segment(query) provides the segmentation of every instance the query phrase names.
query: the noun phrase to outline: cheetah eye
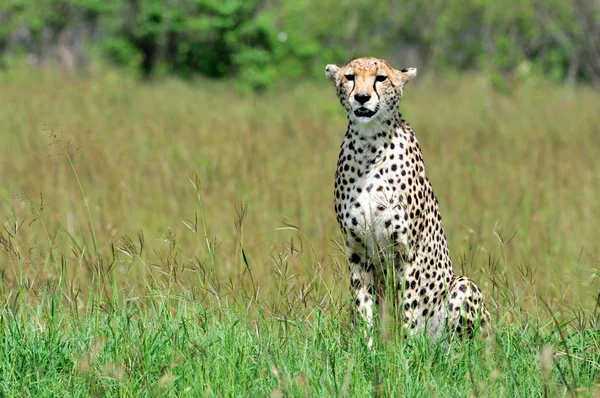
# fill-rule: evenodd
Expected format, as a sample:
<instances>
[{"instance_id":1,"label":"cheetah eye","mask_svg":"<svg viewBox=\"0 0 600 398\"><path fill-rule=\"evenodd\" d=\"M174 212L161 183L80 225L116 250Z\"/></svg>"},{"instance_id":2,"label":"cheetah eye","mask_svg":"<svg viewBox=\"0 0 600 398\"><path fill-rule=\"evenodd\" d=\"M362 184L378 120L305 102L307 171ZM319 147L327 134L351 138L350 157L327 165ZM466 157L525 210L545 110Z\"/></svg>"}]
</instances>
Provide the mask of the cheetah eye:
<instances>
[{"instance_id":1,"label":"cheetah eye","mask_svg":"<svg viewBox=\"0 0 600 398\"><path fill-rule=\"evenodd\" d=\"M382 82L386 80L387 80L387 76L382 75L378 75L377 77L376 75L376 81L378 82Z\"/></svg>"},{"instance_id":2,"label":"cheetah eye","mask_svg":"<svg viewBox=\"0 0 600 398\"><path fill-rule=\"evenodd\" d=\"M345 78L349 81L354 81L354 75L352 74L348 74L344 76L346 77Z\"/></svg>"}]
</instances>

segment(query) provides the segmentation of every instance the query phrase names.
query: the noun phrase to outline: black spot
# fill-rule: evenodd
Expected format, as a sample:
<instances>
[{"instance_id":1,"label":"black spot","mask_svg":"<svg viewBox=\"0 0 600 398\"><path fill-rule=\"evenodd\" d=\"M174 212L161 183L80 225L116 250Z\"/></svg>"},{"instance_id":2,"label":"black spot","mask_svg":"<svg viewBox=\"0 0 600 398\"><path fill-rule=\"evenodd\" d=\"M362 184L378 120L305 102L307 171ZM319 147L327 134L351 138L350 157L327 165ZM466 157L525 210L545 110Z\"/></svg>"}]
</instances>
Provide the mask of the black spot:
<instances>
[{"instance_id":1,"label":"black spot","mask_svg":"<svg viewBox=\"0 0 600 398\"><path fill-rule=\"evenodd\" d=\"M353 253L351 257L350 258L350 262L354 263L355 264L359 264L360 262L360 257L357 253Z\"/></svg>"}]
</instances>

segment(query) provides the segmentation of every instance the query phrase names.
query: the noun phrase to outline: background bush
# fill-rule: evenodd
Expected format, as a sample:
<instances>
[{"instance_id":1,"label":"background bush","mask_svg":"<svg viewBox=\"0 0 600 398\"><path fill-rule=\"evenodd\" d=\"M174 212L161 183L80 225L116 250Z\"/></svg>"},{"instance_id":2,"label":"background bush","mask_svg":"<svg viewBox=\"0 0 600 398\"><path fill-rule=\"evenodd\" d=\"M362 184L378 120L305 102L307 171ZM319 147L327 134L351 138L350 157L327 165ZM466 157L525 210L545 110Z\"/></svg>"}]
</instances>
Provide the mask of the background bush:
<instances>
[{"instance_id":1,"label":"background bush","mask_svg":"<svg viewBox=\"0 0 600 398\"><path fill-rule=\"evenodd\" d=\"M280 79L293 79L321 73L322 65L329 62L341 63L355 56L368 54L385 57L394 61L443 71L484 70L497 82L505 82L515 77L541 76L560 81L584 80L600 85L600 2L596 0L508 0L501 3L485 0L384 1L376 3L364 0L347 0L335 3L312 0L268 1L264 0L114 0L110 2L99 0L0 0L0 57L6 63L7 57L28 54L31 62L59 61L69 72L86 67L90 53L100 54L115 63L131 67L146 77L164 74L173 74L187 77L198 74L216 78L234 77L243 85L265 89Z\"/></svg>"}]
</instances>

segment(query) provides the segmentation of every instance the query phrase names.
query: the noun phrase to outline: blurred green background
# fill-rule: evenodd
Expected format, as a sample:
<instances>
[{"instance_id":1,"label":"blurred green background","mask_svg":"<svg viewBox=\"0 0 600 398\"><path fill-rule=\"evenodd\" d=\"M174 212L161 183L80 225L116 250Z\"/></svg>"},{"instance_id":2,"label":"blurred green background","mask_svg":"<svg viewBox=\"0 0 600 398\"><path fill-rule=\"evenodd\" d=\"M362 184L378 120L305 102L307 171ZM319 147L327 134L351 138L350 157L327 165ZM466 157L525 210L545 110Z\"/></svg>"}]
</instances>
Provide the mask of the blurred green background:
<instances>
[{"instance_id":1,"label":"blurred green background","mask_svg":"<svg viewBox=\"0 0 600 398\"><path fill-rule=\"evenodd\" d=\"M147 77L173 74L185 77L200 75L217 78L234 77L240 87L259 89L271 87L279 81L301 79L322 75L321 66L334 60L342 62L367 53L383 57L394 63L400 62L450 74L468 70L483 70L501 87L512 77L537 77L557 81L582 81L600 84L600 8L597 0L508 0L500 2L488 0L379 1L353 0L330 1L308 0L271 1L267 0L0 0L0 64L9 67L13 56L26 55L33 64L54 60L70 71L87 68L91 59L101 57Z\"/></svg>"}]
</instances>

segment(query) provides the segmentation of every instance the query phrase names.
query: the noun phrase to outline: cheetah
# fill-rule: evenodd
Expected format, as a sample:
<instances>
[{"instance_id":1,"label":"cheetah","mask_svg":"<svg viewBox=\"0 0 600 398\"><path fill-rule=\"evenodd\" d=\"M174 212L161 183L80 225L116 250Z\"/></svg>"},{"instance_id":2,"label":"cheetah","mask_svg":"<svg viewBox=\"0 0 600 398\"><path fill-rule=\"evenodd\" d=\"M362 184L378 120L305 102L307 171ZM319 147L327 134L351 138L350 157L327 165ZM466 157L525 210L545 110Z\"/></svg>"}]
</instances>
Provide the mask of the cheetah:
<instances>
[{"instance_id":1,"label":"cheetah","mask_svg":"<svg viewBox=\"0 0 600 398\"><path fill-rule=\"evenodd\" d=\"M407 334L425 333L435 339L440 338L444 332L470 337L490 319L481 291L473 281L455 275L450 257L437 200L426 174L420 147L413 130L399 112L398 107L406 83L417 74L416 68L395 70L384 60L370 57L355 59L343 66L327 65L325 73L336 89L340 103L348 115L348 127L342 143L335 176L334 204L338 222L344 237L349 260L350 290L356 306L356 311L372 331L375 307L380 308L387 292L393 292L404 330Z\"/></svg>"}]
</instances>

